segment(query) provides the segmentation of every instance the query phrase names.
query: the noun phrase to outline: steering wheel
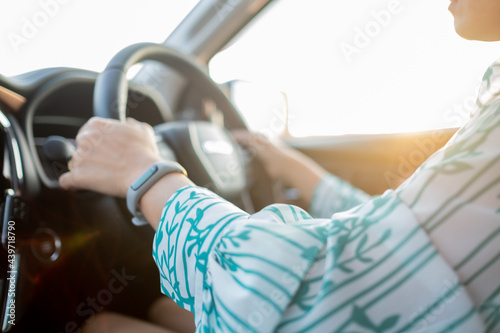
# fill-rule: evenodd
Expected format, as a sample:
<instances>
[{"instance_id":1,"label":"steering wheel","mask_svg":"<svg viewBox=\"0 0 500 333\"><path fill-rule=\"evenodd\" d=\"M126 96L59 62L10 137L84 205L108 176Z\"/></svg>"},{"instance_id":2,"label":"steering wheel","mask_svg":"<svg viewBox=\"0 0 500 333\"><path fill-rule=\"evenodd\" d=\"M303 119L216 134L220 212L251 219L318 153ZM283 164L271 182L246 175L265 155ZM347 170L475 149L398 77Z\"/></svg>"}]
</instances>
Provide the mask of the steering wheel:
<instances>
[{"instance_id":1,"label":"steering wheel","mask_svg":"<svg viewBox=\"0 0 500 333\"><path fill-rule=\"evenodd\" d=\"M195 61L180 53L166 46L152 43L139 43L126 47L114 56L105 69L98 77L96 83L94 93L94 114L101 117L124 120L126 111L128 84L126 76L128 70L134 65L145 60L155 60L173 68L185 77L199 86L200 91L208 96L210 96L230 122L226 125L232 129L247 127L233 105L220 88Z\"/></svg>"},{"instance_id":2,"label":"steering wheel","mask_svg":"<svg viewBox=\"0 0 500 333\"><path fill-rule=\"evenodd\" d=\"M152 229L138 229L131 225L123 225L123 216L117 214L115 198L87 193L77 193L69 199L71 213L65 211L62 215L43 212L42 217L54 223L51 227L60 229L62 235L78 235L63 240L63 264L54 265L46 264L27 265L33 261L20 261L29 268L51 274L42 279L44 287L35 294L28 292L29 297L26 318L36 318L32 321L25 321L23 325L36 325L38 329L41 321L52 330L55 324L62 331L67 323L80 322L88 318L90 307L82 308L90 297L103 294L116 276L138 276L132 281L125 281L126 289L118 294L113 294L113 306L126 309L127 313L134 315L141 312L152 297L156 297L159 292L159 288L142 288L155 285L150 278L158 278L157 268L152 261L149 242L132 243L144 236L152 240ZM171 121L155 127L156 134L172 149L177 159L187 170L191 179L198 185L209 188L232 202L243 193L248 193L245 167L237 145L226 130L208 122ZM212 99L224 116L225 127L229 129L247 128L238 112L219 87L195 61L167 47L149 43L131 45L118 53L98 77L94 89L94 115L102 117L124 120L127 106L128 86L126 74L131 66L144 60L153 60L161 62L179 72L204 96ZM59 140L55 140L58 156L65 160L71 155L71 147ZM16 197L12 196L12 204L6 203L4 210L6 221L10 218L8 211L12 205L13 212L16 204L24 204L15 201ZM50 202L69 197L61 192L56 192L56 197L46 196ZM62 285L65 292L55 298L52 292ZM19 285L30 284L31 289L34 282L23 278ZM272 192L267 190L259 190L259 196L264 197ZM7 135L0 143L12 143L12 138ZM16 294L16 304L21 305L21 294ZM11 154L10 163L17 162L16 154ZM13 131L8 123L4 130ZM129 299L135 300L133 306L129 306ZM15 164L8 169L16 171ZM43 241L46 234L40 234ZM146 255L151 260L144 260ZM91 274L80 274L84 271ZM82 235L90 235L86 239ZM8 121L4 118L2 124Z\"/></svg>"},{"instance_id":3,"label":"steering wheel","mask_svg":"<svg viewBox=\"0 0 500 333\"><path fill-rule=\"evenodd\" d=\"M227 199L240 195L246 188L246 176L238 146L226 130L208 122L184 122L166 123L156 127L155 130L175 153L177 159L186 169L191 179L198 185L207 187ZM126 111L128 91L128 82L126 76L128 69L135 64L145 60L156 60L174 69L184 76L191 84L196 85L200 93L212 99L224 116L225 126L231 129L246 128L245 124L237 111L221 89L206 73L197 63L186 56L172 49L162 45L150 43L139 43L127 47L115 55L102 73L98 76L94 90L94 114L101 117L116 119L123 121L126 117Z\"/></svg>"}]
</instances>

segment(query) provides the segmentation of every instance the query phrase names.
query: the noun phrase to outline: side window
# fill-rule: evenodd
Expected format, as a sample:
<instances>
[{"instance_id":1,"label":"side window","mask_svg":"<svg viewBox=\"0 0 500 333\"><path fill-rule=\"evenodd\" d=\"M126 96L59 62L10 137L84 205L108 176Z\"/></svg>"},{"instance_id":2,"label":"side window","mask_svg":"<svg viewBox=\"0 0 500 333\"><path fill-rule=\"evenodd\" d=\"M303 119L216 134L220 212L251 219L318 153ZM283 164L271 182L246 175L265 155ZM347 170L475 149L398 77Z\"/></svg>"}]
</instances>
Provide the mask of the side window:
<instances>
[{"instance_id":1,"label":"side window","mask_svg":"<svg viewBox=\"0 0 500 333\"><path fill-rule=\"evenodd\" d=\"M314 0L276 0L227 48L214 57L210 64L211 75L218 83L238 79L252 82L286 92L288 99L288 128L292 136L331 135L362 133L387 133L458 127L466 121L471 112L476 90L485 70L500 54L498 45L466 41L456 35L453 28L453 18L447 9L448 3L438 3L434 0L409 1L403 0L368 0L348 1ZM248 108L242 112L258 113L267 111Z\"/></svg>"}]
</instances>

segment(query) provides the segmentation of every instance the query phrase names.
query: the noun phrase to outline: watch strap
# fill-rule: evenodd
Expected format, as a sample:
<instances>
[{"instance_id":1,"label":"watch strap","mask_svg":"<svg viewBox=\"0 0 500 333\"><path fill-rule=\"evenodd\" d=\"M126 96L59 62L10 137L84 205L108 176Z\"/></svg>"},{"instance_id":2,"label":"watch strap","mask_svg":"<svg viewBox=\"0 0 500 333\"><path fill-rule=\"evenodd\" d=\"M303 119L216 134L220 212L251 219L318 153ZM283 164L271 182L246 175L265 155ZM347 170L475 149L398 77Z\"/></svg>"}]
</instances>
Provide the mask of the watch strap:
<instances>
[{"instance_id":1,"label":"watch strap","mask_svg":"<svg viewBox=\"0 0 500 333\"><path fill-rule=\"evenodd\" d=\"M179 163L171 161L162 161L154 164L135 181L128 189L126 197L127 208L133 214L132 223L137 226L148 224L148 222L142 213L138 208L139 199L158 181L164 176L171 173L179 172L187 176L187 172Z\"/></svg>"}]
</instances>

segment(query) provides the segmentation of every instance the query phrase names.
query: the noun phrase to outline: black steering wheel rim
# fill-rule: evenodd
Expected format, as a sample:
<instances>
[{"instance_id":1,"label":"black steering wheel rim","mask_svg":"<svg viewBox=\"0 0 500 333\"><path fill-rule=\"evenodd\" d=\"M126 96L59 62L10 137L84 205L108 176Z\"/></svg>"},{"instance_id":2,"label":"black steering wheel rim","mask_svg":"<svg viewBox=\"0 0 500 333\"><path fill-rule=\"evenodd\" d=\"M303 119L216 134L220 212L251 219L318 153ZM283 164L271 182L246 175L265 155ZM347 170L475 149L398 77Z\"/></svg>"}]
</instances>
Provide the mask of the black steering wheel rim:
<instances>
[{"instance_id":1,"label":"black steering wheel rim","mask_svg":"<svg viewBox=\"0 0 500 333\"><path fill-rule=\"evenodd\" d=\"M152 60L157 61L174 69L193 83L197 85L201 93L210 96L224 115L225 126L231 129L247 129L246 125L234 106L221 89L218 84L213 81L203 68L188 56L166 46L153 43L139 43L128 46L115 55L108 64L103 72L99 74L95 84L94 93L94 116L122 120L126 119L126 111L128 88L127 71L134 65L146 60Z\"/></svg>"}]
</instances>

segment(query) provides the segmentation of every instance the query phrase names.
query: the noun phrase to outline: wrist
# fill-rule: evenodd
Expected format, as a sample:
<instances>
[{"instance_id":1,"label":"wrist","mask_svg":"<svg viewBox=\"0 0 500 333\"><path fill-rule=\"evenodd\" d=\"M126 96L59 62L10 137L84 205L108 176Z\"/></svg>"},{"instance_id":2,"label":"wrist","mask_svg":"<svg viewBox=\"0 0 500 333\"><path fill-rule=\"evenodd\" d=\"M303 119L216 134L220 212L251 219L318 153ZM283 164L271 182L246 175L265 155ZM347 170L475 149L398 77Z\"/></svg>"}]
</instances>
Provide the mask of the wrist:
<instances>
[{"instance_id":1,"label":"wrist","mask_svg":"<svg viewBox=\"0 0 500 333\"><path fill-rule=\"evenodd\" d=\"M152 165L131 184L127 191L126 199L128 208L134 217L131 221L137 225L142 225L147 223L146 219L139 207L139 204L145 194L163 178L170 174L178 173L186 176L187 174L184 168L176 162L168 161L159 161Z\"/></svg>"},{"instance_id":2,"label":"wrist","mask_svg":"<svg viewBox=\"0 0 500 333\"><path fill-rule=\"evenodd\" d=\"M141 176L152 166L156 163L163 161L158 157L150 157L146 158L142 157L137 159L137 163L130 165L123 183L126 190L127 191L134 182ZM122 168L125 170L127 168Z\"/></svg>"},{"instance_id":3,"label":"wrist","mask_svg":"<svg viewBox=\"0 0 500 333\"><path fill-rule=\"evenodd\" d=\"M300 178L307 174L311 172L305 156L293 150L282 152L282 156L280 166L280 172L282 180L286 183L292 185L297 182L297 178Z\"/></svg>"},{"instance_id":4,"label":"wrist","mask_svg":"<svg viewBox=\"0 0 500 333\"><path fill-rule=\"evenodd\" d=\"M298 152L293 151L284 161L285 168L282 171L282 179L287 185L299 190L302 203L306 206L308 206L316 187L320 181L327 173L327 171L308 157Z\"/></svg>"},{"instance_id":5,"label":"wrist","mask_svg":"<svg viewBox=\"0 0 500 333\"><path fill-rule=\"evenodd\" d=\"M161 197L165 198L165 203L169 197L179 189L187 185L193 185L189 178L183 174L175 172L177 173L170 173L165 175L152 185L141 197L138 202L138 208L142 211L147 210L147 203L151 201L157 194L162 193Z\"/></svg>"},{"instance_id":6,"label":"wrist","mask_svg":"<svg viewBox=\"0 0 500 333\"><path fill-rule=\"evenodd\" d=\"M180 173L172 173L164 176L149 189L142 197L139 201L138 206L140 210L155 230L161 217L161 214L166 204L175 192L186 186L192 186L194 185L189 178Z\"/></svg>"}]
</instances>

